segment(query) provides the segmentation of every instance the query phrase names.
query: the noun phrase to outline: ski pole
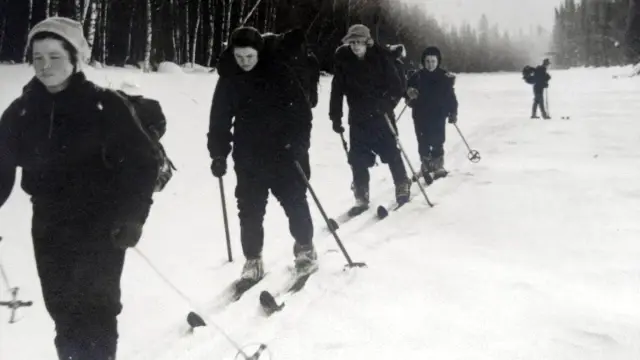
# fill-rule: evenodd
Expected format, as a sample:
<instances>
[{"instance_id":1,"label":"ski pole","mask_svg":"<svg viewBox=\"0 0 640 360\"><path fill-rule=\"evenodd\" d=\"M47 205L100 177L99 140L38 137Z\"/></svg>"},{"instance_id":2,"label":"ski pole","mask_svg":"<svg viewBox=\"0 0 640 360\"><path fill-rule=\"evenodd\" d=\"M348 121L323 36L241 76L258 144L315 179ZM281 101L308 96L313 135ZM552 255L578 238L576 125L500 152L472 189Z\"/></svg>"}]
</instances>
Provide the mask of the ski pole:
<instances>
[{"instance_id":1,"label":"ski pole","mask_svg":"<svg viewBox=\"0 0 640 360\"><path fill-rule=\"evenodd\" d=\"M331 232L339 247L348 262L347 266L351 268L356 267L364 267L367 265L362 262L354 262L352 261L336 231L336 229L333 224L335 224L335 220L329 218L325 212L303 169L298 161L294 159L294 163L298 171L301 178L304 182L307 188L310 192L319 210Z\"/></svg>"},{"instance_id":2,"label":"ski pole","mask_svg":"<svg viewBox=\"0 0 640 360\"><path fill-rule=\"evenodd\" d=\"M15 318L16 312L20 307L28 307L32 306L33 302L31 301L24 301L18 300L19 287L11 287L8 277L2 263L0 263L0 273L2 277L4 283L11 293L12 299L9 301L0 301L0 306L5 306L10 309L11 313L9 324L12 324L16 322ZM2 241L2 237L0 237L0 241Z\"/></svg>"},{"instance_id":3,"label":"ski pole","mask_svg":"<svg viewBox=\"0 0 640 360\"><path fill-rule=\"evenodd\" d=\"M349 154L348 145L344 137L344 134L342 133L338 134L340 135L343 149L347 158L348 161L349 159Z\"/></svg>"},{"instance_id":4,"label":"ski pole","mask_svg":"<svg viewBox=\"0 0 640 360\"><path fill-rule=\"evenodd\" d=\"M227 211L226 204L226 198L224 188L224 184L221 176L219 179L219 185L221 200L225 233L226 239L228 258L229 262L233 261L231 248L229 228Z\"/></svg>"},{"instance_id":5,"label":"ski pole","mask_svg":"<svg viewBox=\"0 0 640 360\"><path fill-rule=\"evenodd\" d=\"M472 162L476 163L480 161L481 159L480 153L476 150L472 150L466 140L459 128L457 124L458 123L453 123L456 129L466 146L468 150L468 159Z\"/></svg>"},{"instance_id":6,"label":"ski pole","mask_svg":"<svg viewBox=\"0 0 640 360\"><path fill-rule=\"evenodd\" d=\"M201 315L206 313L192 300L175 286L153 263L141 250L136 247L132 248L147 264L166 285L170 288L193 309L199 313L191 312L189 315L196 318L196 320L204 324L205 323ZM245 359L250 360L253 358L246 354L240 344L233 340L229 334L222 329L222 327L215 322L209 319L211 323L217 330L238 352Z\"/></svg>"},{"instance_id":7,"label":"ski pole","mask_svg":"<svg viewBox=\"0 0 640 360\"><path fill-rule=\"evenodd\" d=\"M394 128L391 120L388 114L384 113L385 118L390 129L394 137L395 137L396 143L399 149L412 173L413 177L418 178L418 174L415 171L407 155L402 146L401 142L397 133ZM426 201L430 207L433 207L434 205L429 199L424 188L419 181L415 183L417 183Z\"/></svg>"}]
</instances>

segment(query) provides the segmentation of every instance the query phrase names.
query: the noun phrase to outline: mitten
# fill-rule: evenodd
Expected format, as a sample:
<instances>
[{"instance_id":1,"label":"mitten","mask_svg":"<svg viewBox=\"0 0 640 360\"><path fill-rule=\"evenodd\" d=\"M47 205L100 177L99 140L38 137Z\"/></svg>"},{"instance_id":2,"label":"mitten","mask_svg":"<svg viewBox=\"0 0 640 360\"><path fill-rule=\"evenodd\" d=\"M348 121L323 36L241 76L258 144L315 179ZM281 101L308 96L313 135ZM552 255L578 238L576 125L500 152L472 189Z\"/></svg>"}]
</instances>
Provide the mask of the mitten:
<instances>
[{"instance_id":1,"label":"mitten","mask_svg":"<svg viewBox=\"0 0 640 360\"><path fill-rule=\"evenodd\" d=\"M214 176L219 178L225 175L227 170L227 167L226 158L222 157L216 157L212 159L211 167L211 171Z\"/></svg>"},{"instance_id":2,"label":"mitten","mask_svg":"<svg viewBox=\"0 0 640 360\"><path fill-rule=\"evenodd\" d=\"M333 121L333 126L332 124L333 131L339 134L345 133L344 132L345 130L340 121Z\"/></svg>"},{"instance_id":3,"label":"mitten","mask_svg":"<svg viewBox=\"0 0 640 360\"><path fill-rule=\"evenodd\" d=\"M115 224L111 232L111 240L114 245L118 248L123 250L128 248L135 247L140 239L142 234L143 224L136 222L130 221L125 222L119 222Z\"/></svg>"}]
</instances>

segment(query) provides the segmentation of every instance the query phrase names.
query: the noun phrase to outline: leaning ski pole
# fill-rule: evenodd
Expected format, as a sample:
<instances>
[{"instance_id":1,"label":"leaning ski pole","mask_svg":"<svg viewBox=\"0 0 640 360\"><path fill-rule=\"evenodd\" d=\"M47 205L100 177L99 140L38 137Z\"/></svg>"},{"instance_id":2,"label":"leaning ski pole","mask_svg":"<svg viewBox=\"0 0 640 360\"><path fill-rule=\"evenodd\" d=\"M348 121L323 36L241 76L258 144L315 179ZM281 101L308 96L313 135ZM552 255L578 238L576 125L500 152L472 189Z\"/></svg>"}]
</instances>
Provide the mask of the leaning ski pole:
<instances>
[{"instance_id":1,"label":"leaning ski pole","mask_svg":"<svg viewBox=\"0 0 640 360\"><path fill-rule=\"evenodd\" d=\"M405 102L405 104L403 108L401 110L399 114L396 118L398 120L395 122L399 121L405 111L408 107L408 103Z\"/></svg>"},{"instance_id":2,"label":"leaning ski pole","mask_svg":"<svg viewBox=\"0 0 640 360\"><path fill-rule=\"evenodd\" d=\"M548 89L549 88L545 88L544 91L544 95L545 105L548 118L549 117L551 117L551 116L548 99L549 98Z\"/></svg>"},{"instance_id":3,"label":"leaning ski pole","mask_svg":"<svg viewBox=\"0 0 640 360\"><path fill-rule=\"evenodd\" d=\"M31 301L24 301L18 300L19 287L11 287L8 277L1 262L0 264L0 273L2 277L4 283L11 293L12 299L9 301L0 301L0 306L5 306L10 309L11 313L9 324L12 324L16 322L15 314L18 309L22 307L28 307L32 306L33 302ZM3 239L0 237L0 241Z\"/></svg>"},{"instance_id":4,"label":"leaning ski pole","mask_svg":"<svg viewBox=\"0 0 640 360\"><path fill-rule=\"evenodd\" d=\"M156 267L150 259L138 248L134 246L133 251L137 253L141 259L145 262L166 285L187 304L195 311L190 312L190 316L196 317L196 321L206 324L201 314L206 314L206 312L192 300L175 285L174 285L162 271ZM209 323L213 325L218 332L238 351L238 356L242 356L246 360L251 360L255 358L255 356L249 356L237 342L219 325L209 317ZM266 344L262 344L265 348L266 348Z\"/></svg>"},{"instance_id":5,"label":"leaning ski pole","mask_svg":"<svg viewBox=\"0 0 640 360\"><path fill-rule=\"evenodd\" d=\"M226 198L225 194L223 180L221 176L219 179L219 184L221 200L224 224L226 240L228 257L229 262L233 262L232 253L230 239L229 227L228 220L226 204Z\"/></svg>"},{"instance_id":6,"label":"leaning ski pole","mask_svg":"<svg viewBox=\"0 0 640 360\"><path fill-rule=\"evenodd\" d=\"M456 129L466 146L468 150L468 159L472 162L476 163L480 161L481 159L480 153L476 150L472 150L466 140L456 123L452 124L454 125Z\"/></svg>"},{"instance_id":7,"label":"leaning ski pole","mask_svg":"<svg viewBox=\"0 0 640 360\"><path fill-rule=\"evenodd\" d=\"M385 111L384 115L391 132L395 138L398 147L406 162L409 167L413 177L418 178L418 174L415 171L402 145L398 135L395 129L391 120ZM434 205L429 199L424 188L419 181L415 183L417 183L426 201L430 207L433 207Z\"/></svg>"},{"instance_id":8,"label":"leaning ski pole","mask_svg":"<svg viewBox=\"0 0 640 360\"><path fill-rule=\"evenodd\" d=\"M351 268L356 267L364 267L367 265L363 262L353 262L350 257L335 229L335 227L331 224L336 222L329 218L325 212L320 202L307 177L299 162L296 160L293 161L297 169L302 180L304 181L307 188L311 194L316 204L327 225L348 263L347 266Z\"/></svg>"},{"instance_id":9,"label":"leaning ski pole","mask_svg":"<svg viewBox=\"0 0 640 360\"><path fill-rule=\"evenodd\" d=\"M340 133L341 140L343 149L347 158L347 161L349 158L349 154L348 145L344 137L344 134L342 133Z\"/></svg>"}]
</instances>

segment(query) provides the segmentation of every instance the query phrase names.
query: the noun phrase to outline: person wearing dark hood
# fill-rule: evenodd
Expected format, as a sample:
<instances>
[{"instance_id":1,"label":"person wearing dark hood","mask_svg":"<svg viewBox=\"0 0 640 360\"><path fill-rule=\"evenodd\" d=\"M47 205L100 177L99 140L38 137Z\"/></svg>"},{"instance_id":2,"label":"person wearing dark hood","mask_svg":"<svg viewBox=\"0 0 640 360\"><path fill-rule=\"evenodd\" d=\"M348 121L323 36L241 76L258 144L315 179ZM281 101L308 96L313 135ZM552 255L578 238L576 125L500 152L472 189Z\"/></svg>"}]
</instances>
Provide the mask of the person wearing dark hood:
<instances>
[{"instance_id":1,"label":"person wearing dark hood","mask_svg":"<svg viewBox=\"0 0 640 360\"><path fill-rule=\"evenodd\" d=\"M548 87L551 76L548 74L547 69L550 64L549 59L544 59L542 64L536 67L533 75L534 83L533 85L534 99L532 107L532 111L531 118L534 119L540 118L537 115L537 110L539 106L543 119L550 119L550 118L545 107L544 94L544 90Z\"/></svg>"},{"instance_id":2,"label":"person wearing dark hood","mask_svg":"<svg viewBox=\"0 0 640 360\"><path fill-rule=\"evenodd\" d=\"M228 51L233 54L234 62L222 57L218 67L219 78L213 96L208 137L208 148L212 160L211 171L216 178L226 175L228 156L233 146L233 157L237 183L235 193L238 208L243 252L246 260L242 270L241 279L257 282L264 276L262 253L264 242L263 222L268 198L269 190L281 204L289 221L289 229L295 241L293 249L295 269L301 274L314 271L317 267L317 255L313 245L313 226L306 194L306 184L296 168L296 161L300 164L306 177L310 177L309 155L311 124L312 117L311 104L293 69L267 49L262 35L253 27L240 27L233 31Z\"/></svg>"},{"instance_id":3,"label":"person wearing dark hood","mask_svg":"<svg viewBox=\"0 0 640 360\"><path fill-rule=\"evenodd\" d=\"M109 92L86 79L80 67L89 59L90 52L81 23L61 17L50 17L34 26L28 35L28 57L35 70L35 77L24 87L22 95L11 103L0 119L0 207L6 202L13 188L18 166L22 169L21 185L33 203L32 231L35 259L45 306L55 324L55 344L59 360L115 360L118 336L116 319L122 308L120 284L126 249L135 246L141 237L143 225L149 213L158 171L157 150L148 135L140 128L130 107L114 92Z\"/></svg>"},{"instance_id":4,"label":"person wearing dark hood","mask_svg":"<svg viewBox=\"0 0 640 360\"><path fill-rule=\"evenodd\" d=\"M350 129L350 146L348 157L353 176L352 188L355 196L355 205L351 210L352 214L360 213L369 207L369 168L374 165L376 154L380 156L381 161L389 166L395 186L396 199L399 205L409 201L411 182L408 176L393 134L386 121L385 113L395 126L394 110L397 99L401 98L405 90L401 79L387 50L374 42L367 27L361 24L350 26L348 32L342 40L343 44L335 52L335 69L331 88L329 116L333 124L333 130L341 135L345 130L342 124L343 108L343 98L346 97L349 109L348 122Z\"/></svg>"},{"instance_id":5,"label":"person wearing dark hood","mask_svg":"<svg viewBox=\"0 0 640 360\"><path fill-rule=\"evenodd\" d=\"M454 89L455 76L441 67L442 57L440 50L436 47L427 47L423 52L421 58L422 68L412 75L408 82L407 96L408 105L412 108L412 112L422 165L421 170L423 176L428 184L431 180L446 176L447 172L444 168L444 156L445 126L447 118L450 123L457 123L458 104Z\"/></svg>"}]
</instances>

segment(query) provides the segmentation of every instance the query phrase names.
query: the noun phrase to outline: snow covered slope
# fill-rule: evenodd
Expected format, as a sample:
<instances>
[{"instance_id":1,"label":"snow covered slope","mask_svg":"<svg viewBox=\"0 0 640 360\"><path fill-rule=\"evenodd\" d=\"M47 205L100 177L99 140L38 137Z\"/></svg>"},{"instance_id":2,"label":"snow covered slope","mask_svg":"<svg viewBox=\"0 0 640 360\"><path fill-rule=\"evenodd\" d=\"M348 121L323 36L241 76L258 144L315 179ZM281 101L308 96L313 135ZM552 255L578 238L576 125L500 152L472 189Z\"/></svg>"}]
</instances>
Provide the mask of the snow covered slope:
<instances>
[{"instance_id":1,"label":"snow covered slope","mask_svg":"<svg viewBox=\"0 0 640 360\"><path fill-rule=\"evenodd\" d=\"M630 68L551 70L550 107L553 121L528 119L533 93L517 74L459 75L456 84L460 104L459 125L469 144L483 156L476 165L467 160L467 149L453 126L448 125L445 165L451 174L426 189L436 206L430 209L420 196L382 222L373 222L371 211L338 230L353 260L367 262L368 268L343 271L345 261L332 238L326 232L319 212L313 207L321 269L300 293L289 299L284 310L266 319L259 310L258 295L262 289L276 290L286 279L286 267L293 263L291 239L284 214L275 200L270 202L265 225L265 263L269 276L234 305L207 315L241 345L267 343L274 359L337 360L347 359L528 360L640 360L640 241L640 122L640 84L636 78L611 78ZM200 308L210 309L214 298L239 275L243 263L233 194L235 175L224 177L235 261L227 263L218 183L210 174L206 142L210 102L217 77L213 74L141 74L132 70L107 68L89 71L88 77L103 85L118 87L124 82L138 85L140 93L159 99L168 116L168 131L163 142L179 170L164 192L155 195L155 204L138 248L166 278ZM233 359L237 351L212 325L187 335L184 317L193 308L159 277L137 252L129 251L123 279L123 310L120 320L119 360ZM21 299L34 300L34 306L19 311L20 322L8 325L9 311L0 307L0 359L55 359L53 325L43 305L30 242L30 201L18 187L0 213L0 258L13 285L21 288ZM328 115L330 77L322 78L320 102L315 112L312 146L312 184L330 217L344 212L352 202L350 171L338 136L332 132ZM31 75L26 65L0 66L0 109L5 109ZM393 199L393 187L388 169L382 165L372 169L371 202L384 205ZM399 122L403 144L417 168L417 147L409 112ZM0 301L9 297L5 284L0 284Z\"/></svg>"}]
</instances>

